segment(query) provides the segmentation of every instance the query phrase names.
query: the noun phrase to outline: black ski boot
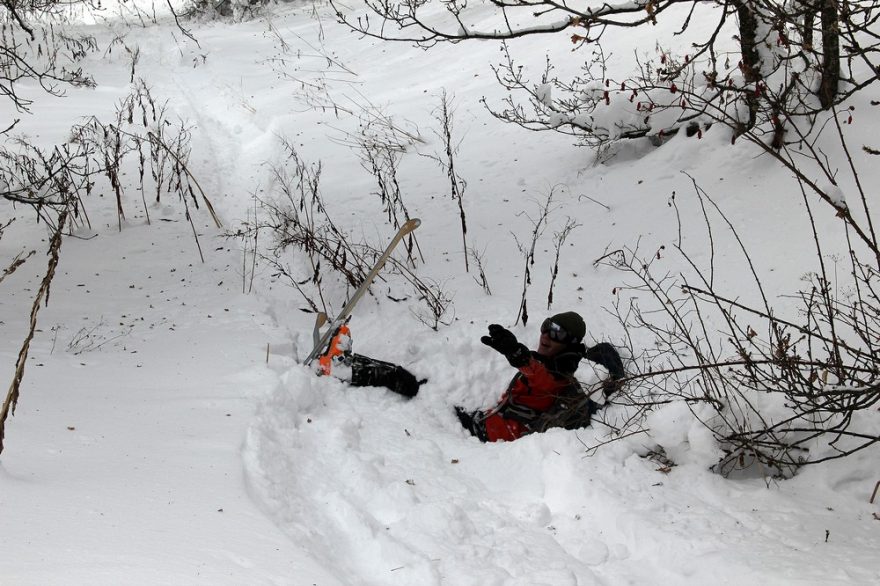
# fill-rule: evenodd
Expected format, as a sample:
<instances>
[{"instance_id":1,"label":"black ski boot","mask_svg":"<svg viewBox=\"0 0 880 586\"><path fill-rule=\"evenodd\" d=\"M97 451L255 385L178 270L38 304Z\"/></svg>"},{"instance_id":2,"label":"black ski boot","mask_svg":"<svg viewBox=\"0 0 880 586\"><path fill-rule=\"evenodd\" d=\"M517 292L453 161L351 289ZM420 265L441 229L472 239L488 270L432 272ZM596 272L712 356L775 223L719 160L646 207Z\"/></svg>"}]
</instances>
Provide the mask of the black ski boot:
<instances>
[{"instance_id":1,"label":"black ski boot","mask_svg":"<svg viewBox=\"0 0 880 586\"><path fill-rule=\"evenodd\" d=\"M374 359L358 354L350 354L351 376L351 385L360 387L365 386L373 386L384 387L407 398L415 397L420 387L426 380L418 381L414 375L404 368L395 364Z\"/></svg>"}]
</instances>

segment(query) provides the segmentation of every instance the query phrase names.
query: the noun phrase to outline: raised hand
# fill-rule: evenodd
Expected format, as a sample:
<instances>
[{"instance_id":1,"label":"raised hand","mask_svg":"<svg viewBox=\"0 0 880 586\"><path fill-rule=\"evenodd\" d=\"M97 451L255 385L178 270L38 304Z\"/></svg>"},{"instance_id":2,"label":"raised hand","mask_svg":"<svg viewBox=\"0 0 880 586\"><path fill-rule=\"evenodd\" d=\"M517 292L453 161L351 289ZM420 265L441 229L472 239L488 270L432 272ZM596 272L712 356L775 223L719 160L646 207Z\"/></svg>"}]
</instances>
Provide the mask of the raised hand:
<instances>
[{"instance_id":1,"label":"raised hand","mask_svg":"<svg viewBox=\"0 0 880 586\"><path fill-rule=\"evenodd\" d=\"M522 366L528 362L529 352L527 348L519 342L514 334L502 326L497 324L492 324L488 326L489 336L481 336L481 342L505 356L511 364L516 367Z\"/></svg>"}]
</instances>

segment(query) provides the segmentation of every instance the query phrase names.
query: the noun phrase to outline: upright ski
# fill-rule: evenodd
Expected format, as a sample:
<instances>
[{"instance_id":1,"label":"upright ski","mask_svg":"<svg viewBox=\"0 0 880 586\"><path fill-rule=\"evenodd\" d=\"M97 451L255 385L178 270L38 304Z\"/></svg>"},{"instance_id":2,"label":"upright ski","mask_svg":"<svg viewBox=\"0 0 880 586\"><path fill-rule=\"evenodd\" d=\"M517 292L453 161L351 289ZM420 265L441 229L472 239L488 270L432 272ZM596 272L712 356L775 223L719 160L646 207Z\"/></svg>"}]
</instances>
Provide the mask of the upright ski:
<instances>
[{"instance_id":1,"label":"upright ski","mask_svg":"<svg viewBox=\"0 0 880 586\"><path fill-rule=\"evenodd\" d=\"M331 321L330 325L323 335L317 336L321 323L327 320L327 316L322 313L318 314L314 335L315 346L303 363L310 365L316 358L323 354L339 331L347 322L355 306L367 291L369 287L399 242L406 236L420 226L420 220L415 218L409 220L402 225L378 260L336 318Z\"/></svg>"}]
</instances>

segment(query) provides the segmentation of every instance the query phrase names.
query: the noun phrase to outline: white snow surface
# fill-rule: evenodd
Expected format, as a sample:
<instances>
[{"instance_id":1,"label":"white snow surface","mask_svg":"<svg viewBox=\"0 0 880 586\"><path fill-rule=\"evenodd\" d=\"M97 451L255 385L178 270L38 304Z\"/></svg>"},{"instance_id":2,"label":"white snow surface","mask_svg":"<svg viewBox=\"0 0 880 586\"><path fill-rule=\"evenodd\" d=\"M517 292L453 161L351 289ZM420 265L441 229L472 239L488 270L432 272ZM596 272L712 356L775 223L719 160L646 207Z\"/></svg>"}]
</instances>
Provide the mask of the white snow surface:
<instances>
[{"instance_id":1,"label":"white snow surface","mask_svg":"<svg viewBox=\"0 0 880 586\"><path fill-rule=\"evenodd\" d=\"M684 405L672 404L651 415L651 433L588 451L607 437L603 429L554 430L509 443L481 444L460 428L451 408L492 406L514 372L504 360L478 342L488 323L513 324L520 299L524 261L512 234L523 239L551 189L555 195L548 229L539 242L529 294L530 322L511 329L531 345L542 316L574 308L586 317L590 339L614 341L623 334L609 312L622 274L592 262L614 248L638 246L650 254L680 237L670 195L685 212L684 239L699 263L709 261L691 176L725 209L776 297L793 292L810 266L812 246L800 193L787 175L715 126L698 139L676 136L660 148L625 145L604 165L563 135L526 132L493 119L478 99L497 105L502 98L489 65L499 60L498 45L489 42L420 49L359 38L335 23L328 5L278 7L248 22L185 22L200 44L185 39L169 22L144 29L101 20L87 29L105 47L118 34L142 51L136 70L173 114L193 124L193 169L226 224L218 231L203 208L193 214L207 262L202 264L179 202L169 199L151 207L147 226L139 194L132 190L122 231L118 231L110 192L86 202L93 226L65 239L48 306L42 308L17 411L9 421L0 466L0 585L78 584L369 585L880 584L880 503L867 503L880 472L877 448L807 469L786 482L755 477L723 478L707 469L719 456L708 432ZM411 215L423 219L417 235L426 264L419 270L453 297L454 308L435 332L417 318L425 308L401 282L380 280L358 307L352 324L354 351L403 364L427 382L413 401L376 388L353 389L298 364L310 349L313 317L300 296L259 264L252 293L242 293L242 242L224 237L253 211L253 195L277 197L269 167L281 160L280 136L288 138L306 162L323 164L321 191L339 226L380 246L393 234L370 177L345 139L363 108L380 110L421 137L402 158L398 177ZM5 119L23 118L16 131L45 146L61 142L82 115L108 116L129 89L130 59L120 45L85 62L99 85L52 98L25 87L36 100L30 116L1 103ZM0 241L4 267L19 251L39 251L2 283L0 373L10 381L35 292L45 270L45 230L24 208ZM464 270L458 212L444 171L425 156L443 153L435 116L443 88L452 96L470 244L482 253L492 296ZM517 42L511 50L540 65L546 51L577 58L565 34ZM717 242L716 277L720 283L741 284L745 266L731 242ZM562 252L553 305L547 308L554 235L569 216L579 223ZM873 120L866 102L856 104L853 140L871 144ZM320 80L339 109L312 107L303 87ZM832 212L825 209L816 221L841 247L845 242ZM656 33L639 31L616 39L618 54ZM659 444L678 465L668 469L644 455ZM346 288L328 280L326 292L337 311L345 302ZM876 186L880 171L870 170L863 183ZM877 411L863 416L880 433ZM682 264L664 251L670 272ZM596 379L585 365L580 378Z\"/></svg>"}]
</instances>

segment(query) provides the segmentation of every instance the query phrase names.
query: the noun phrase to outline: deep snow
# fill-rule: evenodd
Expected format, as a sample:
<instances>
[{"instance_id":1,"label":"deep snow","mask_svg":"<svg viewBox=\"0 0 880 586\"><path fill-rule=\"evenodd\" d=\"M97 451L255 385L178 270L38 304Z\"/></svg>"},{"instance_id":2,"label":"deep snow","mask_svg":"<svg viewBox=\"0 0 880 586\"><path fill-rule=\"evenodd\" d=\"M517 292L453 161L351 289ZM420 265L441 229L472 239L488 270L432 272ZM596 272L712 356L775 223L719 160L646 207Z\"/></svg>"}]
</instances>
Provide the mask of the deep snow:
<instances>
[{"instance_id":1,"label":"deep snow","mask_svg":"<svg viewBox=\"0 0 880 586\"><path fill-rule=\"evenodd\" d=\"M49 305L42 310L16 416L10 420L0 466L0 584L522 584L868 584L880 582L878 505L867 504L879 470L877 449L806 470L792 480L724 479L706 469L715 454L706 433L687 409L671 406L652 417L652 433L591 451L604 430L553 431L506 444L482 445L460 429L450 407L492 405L513 372L478 341L488 323L513 323L520 298L523 262L512 233L522 239L551 189L556 203L539 247L529 299L532 322L512 329L529 345L544 314L574 308L584 315L592 338L614 340L622 333L608 311L622 275L592 262L608 250L637 243L650 254L679 235L670 195L685 212L684 238L698 261L706 261L701 221L695 210L691 176L720 203L756 254L754 260L777 296L795 291L811 257L795 185L771 163L713 127L700 141L676 137L659 149L626 146L604 166L564 136L531 133L499 123L477 100L500 98L489 65L498 59L498 46L486 42L422 50L362 40L334 23L327 5L315 9L283 7L247 23L187 23L200 42L197 47L167 25L144 29L102 24L89 29L105 45L118 33L142 49L137 71L177 116L194 123L193 168L230 231L253 209L252 195L278 197L270 166L281 163L280 135L290 139L306 162L323 162L322 194L338 224L380 247L393 232L377 200L374 182L345 140L359 121L345 110L379 109L421 136L401 161L400 180L408 210L423 221L417 235L426 263L421 270L454 298L448 324L434 331L418 321L419 302L401 281L377 283L352 322L355 351L404 364L428 382L412 402L378 389L350 389L334 379L318 378L296 362L310 350L312 319L300 297L260 265L253 294L242 294L242 242L225 238L202 209L195 216L207 262L202 265L180 207L169 200L151 211L152 225L146 226L135 193L121 234L105 200L87 201L96 237L66 238ZM17 130L47 144L64 140L70 124L83 114L108 115L128 89L129 61L122 50L87 60L98 89L70 91L66 99L41 98ZM491 297L464 271L457 204L448 198L448 178L428 156L442 152L435 114L443 87L454 95L458 173L468 181L465 197L471 246L484 252ZM9 380L44 262L39 253L3 283L1 373ZM3 259L41 245L45 234L24 209L0 242ZM554 304L546 309L553 234L569 216L580 222L563 251ZM571 56L565 35L517 44L515 53L538 65L547 50ZM739 284L741 263L729 241L720 247L719 282ZM325 83L339 110L313 108L315 96L294 80ZM852 138L867 142L872 128L866 104L860 102ZM669 469L642 455L654 444L664 445L679 465ZM326 294L337 311L345 301L345 287L328 279ZM619 54L655 32L640 32L616 40ZM837 223L828 213L819 222L833 236ZM867 424L880 431L877 412Z\"/></svg>"}]
</instances>

